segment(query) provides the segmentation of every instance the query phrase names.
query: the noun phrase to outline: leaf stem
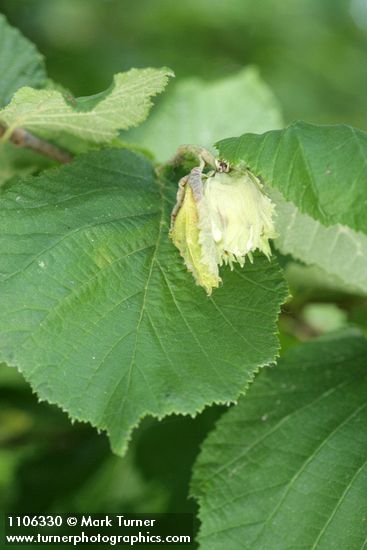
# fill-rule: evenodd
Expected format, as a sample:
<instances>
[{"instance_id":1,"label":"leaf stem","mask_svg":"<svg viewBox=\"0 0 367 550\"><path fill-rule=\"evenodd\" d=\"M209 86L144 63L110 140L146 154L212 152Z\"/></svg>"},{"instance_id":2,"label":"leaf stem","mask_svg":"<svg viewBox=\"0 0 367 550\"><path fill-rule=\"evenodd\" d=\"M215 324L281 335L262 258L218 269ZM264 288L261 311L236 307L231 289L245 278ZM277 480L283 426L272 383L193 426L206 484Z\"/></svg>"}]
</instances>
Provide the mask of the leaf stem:
<instances>
[{"instance_id":1,"label":"leaf stem","mask_svg":"<svg viewBox=\"0 0 367 550\"><path fill-rule=\"evenodd\" d=\"M30 149L40 154L64 164L71 162L73 160L73 156L68 152L60 148L45 140L43 140L35 136L23 128L15 128L10 134L8 138L11 143L18 147L22 147ZM6 141L8 128L4 124L0 123L0 137L3 135Z\"/></svg>"}]
</instances>

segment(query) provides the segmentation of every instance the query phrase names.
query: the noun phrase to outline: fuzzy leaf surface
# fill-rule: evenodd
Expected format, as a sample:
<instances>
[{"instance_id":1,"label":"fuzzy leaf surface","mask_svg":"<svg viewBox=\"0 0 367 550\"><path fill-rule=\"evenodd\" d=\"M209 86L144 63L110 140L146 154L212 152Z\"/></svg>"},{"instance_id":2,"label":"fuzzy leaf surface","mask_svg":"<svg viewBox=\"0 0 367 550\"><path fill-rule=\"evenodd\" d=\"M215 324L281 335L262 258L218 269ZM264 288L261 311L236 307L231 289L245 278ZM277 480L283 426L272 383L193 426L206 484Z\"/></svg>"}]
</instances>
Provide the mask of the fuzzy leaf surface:
<instances>
[{"instance_id":1,"label":"fuzzy leaf surface","mask_svg":"<svg viewBox=\"0 0 367 550\"><path fill-rule=\"evenodd\" d=\"M0 359L18 367L41 398L60 405L71 417L87 421L108 432L115 452L123 453L132 428L147 414L159 417L172 413L194 414L208 404L235 400L244 390L258 368L273 361L277 353L276 323L280 306L288 292L278 264L259 255L242 270L222 270L224 285L209 298L188 273L177 250L168 238L168 222L178 183L158 185L152 165L141 156L125 150L107 149L80 157L70 165L3 186L0 192L0 268L2 305L0 315Z\"/></svg>"},{"instance_id":2,"label":"fuzzy leaf surface","mask_svg":"<svg viewBox=\"0 0 367 550\"><path fill-rule=\"evenodd\" d=\"M9 127L9 131L18 127L24 128L44 138L55 140L61 139L64 143L66 136L79 139L94 144L98 144L110 142L118 135L118 131L138 125L147 117L152 104L151 98L162 91L173 74L171 70L166 68L158 69L149 68L145 69L132 69L128 72L116 74L110 88L104 92L92 96L75 99L55 89L36 90L30 87L21 88L14 96L10 104L0 111L0 119Z\"/></svg>"},{"instance_id":3,"label":"fuzzy leaf surface","mask_svg":"<svg viewBox=\"0 0 367 550\"><path fill-rule=\"evenodd\" d=\"M302 214L292 203L284 201L280 193L273 189L270 194L276 205L276 229L279 237L274 241L277 248L284 254L291 254L297 259L309 265L317 266L337 280L344 287L350 291L362 294L367 294L367 235L340 224L326 227L306 214Z\"/></svg>"},{"instance_id":4,"label":"fuzzy leaf surface","mask_svg":"<svg viewBox=\"0 0 367 550\"><path fill-rule=\"evenodd\" d=\"M277 550L300 548L307 550L338 548L364 549L367 535L367 503L365 497L367 490L367 340L360 335L346 332L296 347L285 353L276 367L262 371L243 399L220 419L215 429L204 442L201 454L194 469L193 491L199 502L202 525L199 537L202 549L218 550L226 548L260 550L266 549Z\"/></svg>"},{"instance_id":5,"label":"fuzzy leaf surface","mask_svg":"<svg viewBox=\"0 0 367 550\"><path fill-rule=\"evenodd\" d=\"M367 133L345 125L320 126L298 122L285 129L270 131L260 135L254 134L245 134L238 138L231 138L220 141L217 146L222 157L233 163L244 163L257 175L262 177L267 184L280 190L286 200L294 203L301 212L307 214L326 226L340 224L347 226L357 231L367 233L367 218L366 214L367 200Z\"/></svg>"}]
</instances>

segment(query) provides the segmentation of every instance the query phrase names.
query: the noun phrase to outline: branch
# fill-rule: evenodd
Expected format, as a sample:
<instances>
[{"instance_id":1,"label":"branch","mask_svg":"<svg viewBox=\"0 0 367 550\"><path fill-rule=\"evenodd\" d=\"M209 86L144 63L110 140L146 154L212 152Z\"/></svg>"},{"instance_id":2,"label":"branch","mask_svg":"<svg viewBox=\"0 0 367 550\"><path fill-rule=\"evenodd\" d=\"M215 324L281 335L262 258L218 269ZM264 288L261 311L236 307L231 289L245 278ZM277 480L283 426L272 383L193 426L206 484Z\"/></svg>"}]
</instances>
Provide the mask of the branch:
<instances>
[{"instance_id":1,"label":"branch","mask_svg":"<svg viewBox=\"0 0 367 550\"><path fill-rule=\"evenodd\" d=\"M192 156L200 162L201 160L213 168L216 168L216 160L214 156L208 150L203 147L194 145L181 145L177 150L174 156L167 164L171 165L176 166L183 163L183 162L188 156Z\"/></svg>"},{"instance_id":2,"label":"branch","mask_svg":"<svg viewBox=\"0 0 367 550\"><path fill-rule=\"evenodd\" d=\"M39 138L30 133L26 130L21 128L17 128L10 134L9 141L18 147L22 147L30 149L40 154L64 164L71 162L73 160L73 156L68 152L60 148L45 140ZM0 137L6 134L7 128L4 124L0 123Z\"/></svg>"},{"instance_id":3,"label":"branch","mask_svg":"<svg viewBox=\"0 0 367 550\"><path fill-rule=\"evenodd\" d=\"M199 165L203 168L206 164L217 171L218 165L217 160L212 153L203 147L194 145L181 145L177 150L174 156L166 162L161 164L156 168L156 172L159 177L163 176L167 168L171 167L174 169L182 165L188 160L192 161L194 167Z\"/></svg>"}]
</instances>

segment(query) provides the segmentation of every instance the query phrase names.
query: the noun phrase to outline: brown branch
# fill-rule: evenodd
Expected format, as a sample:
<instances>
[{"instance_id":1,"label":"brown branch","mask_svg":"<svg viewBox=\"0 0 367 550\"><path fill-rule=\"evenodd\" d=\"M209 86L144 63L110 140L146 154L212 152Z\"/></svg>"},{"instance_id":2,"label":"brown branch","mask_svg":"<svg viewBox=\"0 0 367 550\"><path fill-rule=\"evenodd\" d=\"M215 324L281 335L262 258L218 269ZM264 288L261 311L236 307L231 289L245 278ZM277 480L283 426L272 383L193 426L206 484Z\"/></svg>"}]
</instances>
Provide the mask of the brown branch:
<instances>
[{"instance_id":1,"label":"brown branch","mask_svg":"<svg viewBox=\"0 0 367 550\"><path fill-rule=\"evenodd\" d=\"M73 156L68 152L60 148L45 140L43 140L35 136L26 130L21 128L17 128L10 134L9 141L18 147L22 147L30 149L40 154L64 164L71 162L73 160ZM7 128L4 124L0 123L0 137L6 134Z\"/></svg>"}]
</instances>

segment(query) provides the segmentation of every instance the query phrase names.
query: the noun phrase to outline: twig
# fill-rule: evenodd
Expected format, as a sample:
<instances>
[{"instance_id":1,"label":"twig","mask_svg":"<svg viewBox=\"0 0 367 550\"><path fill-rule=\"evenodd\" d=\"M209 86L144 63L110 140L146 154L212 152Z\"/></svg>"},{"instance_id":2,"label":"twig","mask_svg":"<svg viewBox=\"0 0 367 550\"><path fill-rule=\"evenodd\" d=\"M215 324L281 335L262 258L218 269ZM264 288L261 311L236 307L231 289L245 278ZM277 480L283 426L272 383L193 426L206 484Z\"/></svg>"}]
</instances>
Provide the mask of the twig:
<instances>
[{"instance_id":1,"label":"twig","mask_svg":"<svg viewBox=\"0 0 367 550\"><path fill-rule=\"evenodd\" d=\"M217 164L216 159L212 153L211 153L203 147L194 145L181 145L177 150L175 154L171 159L164 163L159 165L156 169L156 172L159 178L164 174L167 167L171 167L175 168L179 166L184 163L186 159L193 157L192 160L200 164L204 163L215 169L217 168Z\"/></svg>"},{"instance_id":2,"label":"twig","mask_svg":"<svg viewBox=\"0 0 367 550\"><path fill-rule=\"evenodd\" d=\"M16 128L11 134L9 138L10 142L19 147L28 148L38 153L64 164L71 162L73 160L73 156L68 152L60 148L45 140L43 140L35 136L26 130L21 128ZM4 135L7 131L7 127L0 122L0 137Z\"/></svg>"},{"instance_id":3,"label":"twig","mask_svg":"<svg viewBox=\"0 0 367 550\"><path fill-rule=\"evenodd\" d=\"M200 161L203 160L207 164L213 168L216 168L216 160L212 153L203 147L194 145L181 145L177 150L174 156L167 164L173 165L173 166L181 164L188 155L192 155Z\"/></svg>"}]
</instances>

